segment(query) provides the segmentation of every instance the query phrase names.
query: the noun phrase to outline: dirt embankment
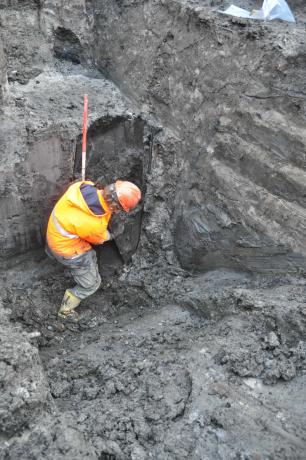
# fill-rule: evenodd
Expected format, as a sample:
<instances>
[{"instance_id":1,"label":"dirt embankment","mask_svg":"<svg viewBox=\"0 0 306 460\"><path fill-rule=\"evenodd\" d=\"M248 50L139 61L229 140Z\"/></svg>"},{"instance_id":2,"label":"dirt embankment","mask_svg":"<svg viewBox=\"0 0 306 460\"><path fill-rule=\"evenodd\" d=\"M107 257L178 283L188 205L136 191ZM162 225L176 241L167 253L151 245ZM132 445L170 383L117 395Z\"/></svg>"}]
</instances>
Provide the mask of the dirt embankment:
<instances>
[{"instance_id":1,"label":"dirt embankment","mask_svg":"<svg viewBox=\"0 0 306 460\"><path fill-rule=\"evenodd\" d=\"M2 43L0 50L1 149L0 200L1 271L4 281L0 305L2 401L0 423L0 458L93 459L275 459L303 459L305 450L305 379L306 373L305 252L305 41L305 15L301 1L289 2L298 19L297 24L249 22L220 16L214 9L226 7L229 2L137 1L22 1L1 2ZM98 250L103 281L101 290L82 304L80 325L60 323L55 315L64 290L70 281L59 267L47 260L42 250L44 226L52 205L69 181L79 175L82 97L85 92L89 94L88 174L93 180L103 174L107 183L120 176L134 181L144 190L144 209L124 222L126 230L117 247L112 243ZM243 6L258 7L256 1Z\"/></svg>"}]
</instances>

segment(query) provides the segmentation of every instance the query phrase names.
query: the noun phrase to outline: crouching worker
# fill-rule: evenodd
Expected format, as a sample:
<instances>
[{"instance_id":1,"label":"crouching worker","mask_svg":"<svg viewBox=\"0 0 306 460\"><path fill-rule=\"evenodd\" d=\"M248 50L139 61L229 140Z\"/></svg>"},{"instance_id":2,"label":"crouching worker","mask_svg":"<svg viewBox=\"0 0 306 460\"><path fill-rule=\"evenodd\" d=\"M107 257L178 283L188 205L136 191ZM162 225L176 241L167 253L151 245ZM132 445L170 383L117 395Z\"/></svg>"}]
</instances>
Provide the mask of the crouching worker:
<instances>
[{"instance_id":1,"label":"crouching worker","mask_svg":"<svg viewBox=\"0 0 306 460\"><path fill-rule=\"evenodd\" d=\"M98 289L101 283L96 254L91 245L99 245L111 240L112 236L108 229L108 224L112 214L121 211L128 212L136 207L141 198L141 190L131 182L118 180L113 184L100 188L90 181L80 181L72 184L56 204L49 219L46 238L47 242L46 252L49 256L54 258L63 265L68 268L76 283L74 287L66 290L57 316L63 318L78 318L74 310L82 300L91 295Z\"/></svg>"}]
</instances>

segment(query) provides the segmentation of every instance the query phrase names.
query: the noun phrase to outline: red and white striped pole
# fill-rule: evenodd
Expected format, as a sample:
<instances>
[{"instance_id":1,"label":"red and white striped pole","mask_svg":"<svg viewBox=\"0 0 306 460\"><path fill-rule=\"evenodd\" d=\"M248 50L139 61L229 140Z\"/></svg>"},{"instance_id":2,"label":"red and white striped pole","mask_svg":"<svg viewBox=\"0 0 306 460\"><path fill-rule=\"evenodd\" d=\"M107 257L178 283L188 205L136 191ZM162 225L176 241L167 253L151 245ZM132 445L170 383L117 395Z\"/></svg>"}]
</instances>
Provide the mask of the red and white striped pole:
<instances>
[{"instance_id":1,"label":"red and white striped pole","mask_svg":"<svg viewBox=\"0 0 306 460\"><path fill-rule=\"evenodd\" d=\"M88 108L88 96L84 94L84 103L83 120L82 141L82 181L85 181L86 159L86 154L87 134L87 128Z\"/></svg>"}]
</instances>

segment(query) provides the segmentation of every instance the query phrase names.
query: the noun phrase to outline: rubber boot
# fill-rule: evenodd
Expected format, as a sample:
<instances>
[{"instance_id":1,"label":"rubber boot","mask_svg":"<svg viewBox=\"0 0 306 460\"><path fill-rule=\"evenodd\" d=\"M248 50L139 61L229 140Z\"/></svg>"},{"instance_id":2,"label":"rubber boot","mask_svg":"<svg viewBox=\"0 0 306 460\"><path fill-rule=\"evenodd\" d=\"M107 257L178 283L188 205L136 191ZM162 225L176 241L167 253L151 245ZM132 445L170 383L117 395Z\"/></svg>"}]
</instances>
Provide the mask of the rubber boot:
<instances>
[{"instance_id":1,"label":"rubber boot","mask_svg":"<svg viewBox=\"0 0 306 460\"><path fill-rule=\"evenodd\" d=\"M66 290L59 310L58 312L58 316L65 319L68 318L73 318L77 319L78 317L77 313L74 311L76 307L80 304L81 300L73 294L70 290Z\"/></svg>"}]
</instances>

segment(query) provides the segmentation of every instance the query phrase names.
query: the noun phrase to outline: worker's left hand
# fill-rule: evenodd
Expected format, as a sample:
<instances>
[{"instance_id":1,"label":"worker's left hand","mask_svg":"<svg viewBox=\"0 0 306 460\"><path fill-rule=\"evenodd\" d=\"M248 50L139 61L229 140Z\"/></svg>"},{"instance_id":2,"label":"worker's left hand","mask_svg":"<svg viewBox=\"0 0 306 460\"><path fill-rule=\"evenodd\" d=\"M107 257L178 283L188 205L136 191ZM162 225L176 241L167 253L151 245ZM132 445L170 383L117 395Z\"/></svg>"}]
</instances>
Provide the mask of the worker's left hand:
<instances>
[{"instance_id":1,"label":"worker's left hand","mask_svg":"<svg viewBox=\"0 0 306 460\"><path fill-rule=\"evenodd\" d=\"M119 221L115 220L117 221L112 221L109 226L109 230L114 239L115 238L123 234L125 227L123 222Z\"/></svg>"}]
</instances>

